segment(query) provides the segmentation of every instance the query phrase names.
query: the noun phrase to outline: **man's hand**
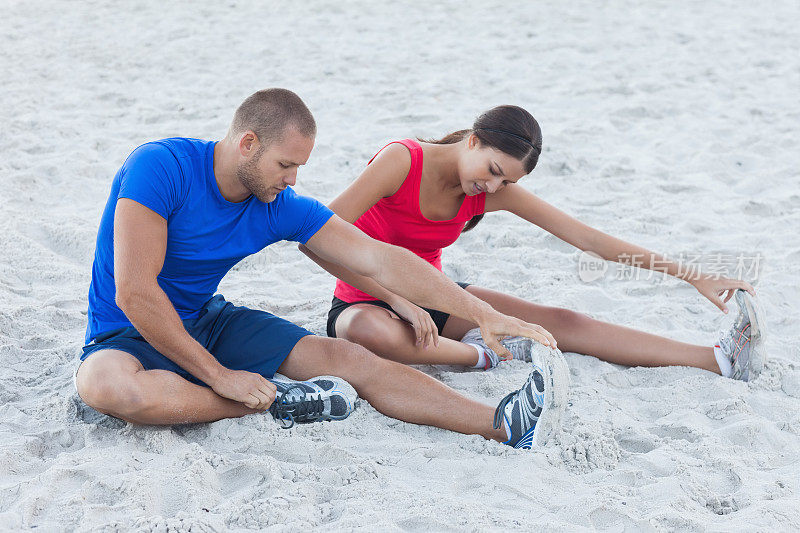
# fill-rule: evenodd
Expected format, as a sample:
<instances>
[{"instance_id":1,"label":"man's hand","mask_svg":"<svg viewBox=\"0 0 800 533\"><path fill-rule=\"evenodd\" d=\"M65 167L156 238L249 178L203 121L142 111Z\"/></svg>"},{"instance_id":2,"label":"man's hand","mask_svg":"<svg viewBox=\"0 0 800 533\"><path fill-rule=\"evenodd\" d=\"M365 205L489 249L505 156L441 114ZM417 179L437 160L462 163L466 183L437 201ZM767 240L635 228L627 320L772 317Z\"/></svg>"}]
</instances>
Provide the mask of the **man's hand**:
<instances>
[{"instance_id":1,"label":"man's hand","mask_svg":"<svg viewBox=\"0 0 800 533\"><path fill-rule=\"evenodd\" d=\"M485 343L503 360L508 360L513 357L499 341L503 338L509 336L520 336L530 338L546 346L557 348L556 340L548 331L541 326L535 324L531 324L517 318L502 314L487 305L488 309L482 316L476 320L480 328L482 337Z\"/></svg>"},{"instance_id":2,"label":"man's hand","mask_svg":"<svg viewBox=\"0 0 800 533\"><path fill-rule=\"evenodd\" d=\"M508 336L525 336L548 346L556 347L556 340L544 328L497 312L487 303L477 298L447 278L443 273L408 250L374 240L355 227L334 216L315 234L306 243L306 247L324 261L338 265L360 276L369 277L391 293L402 297L411 302L440 310L478 324L485 342L498 355L505 358L511 357L507 350L499 343L499 339ZM399 314L414 324L418 340L421 336L425 344L430 335L424 335L418 327L426 322L409 318L408 311L396 310ZM412 315L420 316L412 309ZM427 328L424 333L432 332Z\"/></svg>"},{"instance_id":3,"label":"man's hand","mask_svg":"<svg viewBox=\"0 0 800 533\"><path fill-rule=\"evenodd\" d=\"M269 408L275 399L277 390L275 385L259 374L246 371L225 369L209 384L218 395L237 401L252 409L263 411Z\"/></svg>"}]
</instances>

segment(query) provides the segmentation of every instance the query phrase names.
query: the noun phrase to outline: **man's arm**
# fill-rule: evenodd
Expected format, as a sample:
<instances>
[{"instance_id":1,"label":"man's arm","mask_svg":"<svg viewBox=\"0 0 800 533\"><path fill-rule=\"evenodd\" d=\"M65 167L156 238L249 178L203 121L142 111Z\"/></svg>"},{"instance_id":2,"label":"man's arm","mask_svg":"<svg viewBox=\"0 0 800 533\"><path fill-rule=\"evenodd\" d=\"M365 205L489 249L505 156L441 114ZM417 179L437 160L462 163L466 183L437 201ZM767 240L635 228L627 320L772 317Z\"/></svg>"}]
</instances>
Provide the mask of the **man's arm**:
<instances>
[{"instance_id":1,"label":"man's arm","mask_svg":"<svg viewBox=\"0 0 800 533\"><path fill-rule=\"evenodd\" d=\"M342 266L359 275L371 278L386 289L422 306L434 308L477 323L481 329L484 340L497 354L507 354L498 339L508 335L529 337L547 345L556 346L555 339L543 328L497 312L488 304L462 289L438 270L408 250L372 239L354 226L335 215L305 243L306 247L322 259Z\"/></svg>"},{"instance_id":2,"label":"man's arm","mask_svg":"<svg viewBox=\"0 0 800 533\"><path fill-rule=\"evenodd\" d=\"M225 368L200 344L188 334L176 310L157 282L157 277L163 266L167 243L167 221L155 212L133 200L120 197L116 207L114 225L114 273L116 288L116 303L143 337L161 353L190 373L210 386L219 395L240 402L253 409L267 409L275 398L275 386L258 374L244 371L236 371Z\"/></svg>"},{"instance_id":3,"label":"man's arm","mask_svg":"<svg viewBox=\"0 0 800 533\"><path fill-rule=\"evenodd\" d=\"M370 295L391 305L395 299L402 298L382 286L372 278L357 274L340 264L325 260L320 257L311 251L305 244L298 245L299 250L332 275L350 285Z\"/></svg>"}]
</instances>

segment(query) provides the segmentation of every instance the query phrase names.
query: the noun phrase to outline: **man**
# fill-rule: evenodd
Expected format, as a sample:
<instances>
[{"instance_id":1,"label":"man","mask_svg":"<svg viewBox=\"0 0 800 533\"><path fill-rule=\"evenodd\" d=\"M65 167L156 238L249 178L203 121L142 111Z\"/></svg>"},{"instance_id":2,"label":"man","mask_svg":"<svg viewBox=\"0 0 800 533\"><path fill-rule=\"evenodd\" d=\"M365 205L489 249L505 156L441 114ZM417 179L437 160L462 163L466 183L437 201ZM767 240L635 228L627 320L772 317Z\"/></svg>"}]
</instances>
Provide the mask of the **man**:
<instances>
[{"instance_id":1,"label":"man","mask_svg":"<svg viewBox=\"0 0 800 533\"><path fill-rule=\"evenodd\" d=\"M314 144L317 125L301 98L286 89L270 89L254 93L238 108L226 137L218 143L184 138L165 139L140 146L128 158L115 177L99 229L89 296L89 322L82 361L75 378L80 398L99 411L138 424L168 424L212 421L268 410L278 419L304 421L344 418L354 409L354 398L346 381L379 411L393 418L486 437L524 448L552 433L564 404L567 376L560 359L535 352L534 369L523 387L505 397L496 410L466 398L416 369L385 360L348 341L317 337L300 327L265 312L234 306L215 293L220 280L238 261L281 239L300 242L317 255L372 279L410 300L476 322L493 351L509 356L497 338L508 335L524 336L555 347L555 340L543 328L500 314L410 252L371 239L313 199L299 196L292 190L299 167L307 162Z\"/></svg>"}]
</instances>

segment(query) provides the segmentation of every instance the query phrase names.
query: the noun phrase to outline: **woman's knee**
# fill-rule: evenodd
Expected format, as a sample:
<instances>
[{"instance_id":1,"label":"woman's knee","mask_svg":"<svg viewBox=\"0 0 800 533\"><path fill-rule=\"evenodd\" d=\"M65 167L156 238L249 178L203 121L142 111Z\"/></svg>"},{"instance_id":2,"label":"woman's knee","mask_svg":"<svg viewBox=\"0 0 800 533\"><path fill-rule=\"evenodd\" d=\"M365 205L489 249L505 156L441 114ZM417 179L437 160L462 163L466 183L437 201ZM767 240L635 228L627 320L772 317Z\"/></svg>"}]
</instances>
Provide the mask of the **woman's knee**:
<instances>
[{"instance_id":1,"label":"woman's knee","mask_svg":"<svg viewBox=\"0 0 800 533\"><path fill-rule=\"evenodd\" d=\"M562 335L581 330L589 325L593 319L587 315L579 312L563 308L553 308L550 314L551 321L554 325L553 329L562 334ZM557 333L551 331L554 335Z\"/></svg>"},{"instance_id":2,"label":"woman's knee","mask_svg":"<svg viewBox=\"0 0 800 533\"><path fill-rule=\"evenodd\" d=\"M382 309L376 308L376 310L368 309L362 309L355 312L349 317L341 333L341 338L376 351L389 351L399 348L407 339L403 338L401 329L397 327L403 324L394 324L398 321Z\"/></svg>"}]
</instances>

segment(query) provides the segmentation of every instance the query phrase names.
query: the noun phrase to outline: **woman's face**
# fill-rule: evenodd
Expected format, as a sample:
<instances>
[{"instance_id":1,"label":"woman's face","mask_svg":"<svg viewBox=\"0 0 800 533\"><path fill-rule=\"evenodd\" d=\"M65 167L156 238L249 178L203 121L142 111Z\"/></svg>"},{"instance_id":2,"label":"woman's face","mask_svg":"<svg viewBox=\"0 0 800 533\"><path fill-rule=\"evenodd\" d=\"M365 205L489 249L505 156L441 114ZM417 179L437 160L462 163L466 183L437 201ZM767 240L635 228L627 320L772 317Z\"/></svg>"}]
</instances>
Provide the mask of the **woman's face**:
<instances>
[{"instance_id":1,"label":"woman's face","mask_svg":"<svg viewBox=\"0 0 800 533\"><path fill-rule=\"evenodd\" d=\"M514 157L496 149L483 146L475 135L471 134L466 140L466 147L458 161L458 173L462 188L466 195L472 196L483 193L494 193L503 188L510 183L515 183L526 174L522 162Z\"/></svg>"}]
</instances>

